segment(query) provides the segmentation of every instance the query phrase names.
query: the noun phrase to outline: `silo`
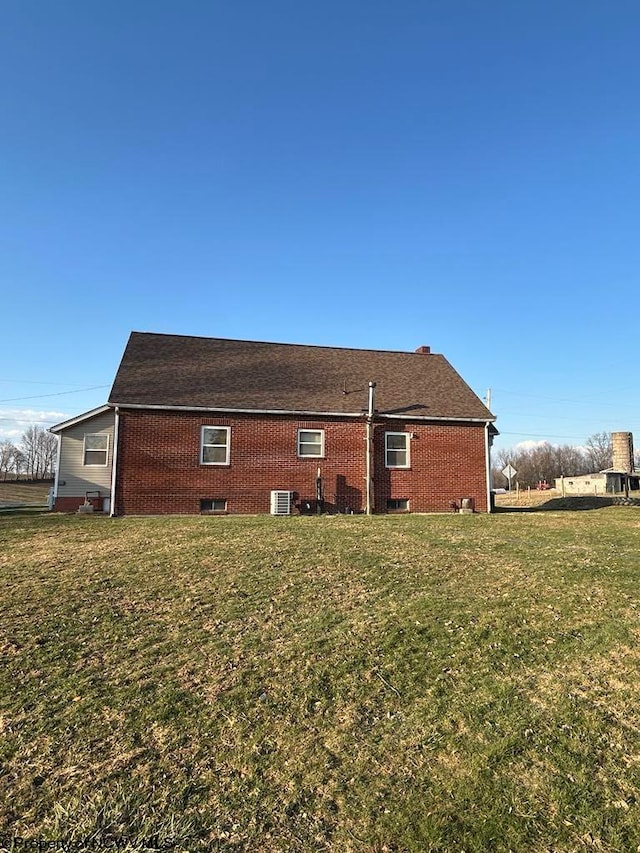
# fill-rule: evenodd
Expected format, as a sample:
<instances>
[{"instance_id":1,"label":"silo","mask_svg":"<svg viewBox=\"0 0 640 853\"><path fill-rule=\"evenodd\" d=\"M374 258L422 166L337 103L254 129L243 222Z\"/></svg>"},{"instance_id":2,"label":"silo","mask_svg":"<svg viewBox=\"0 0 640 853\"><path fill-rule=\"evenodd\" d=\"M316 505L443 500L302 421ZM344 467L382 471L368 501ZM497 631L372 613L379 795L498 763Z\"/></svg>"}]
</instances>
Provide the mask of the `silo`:
<instances>
[{"instance_id":1,"label":"silo","mask_svg":"<svg viewBox=\"0 0 640 853\"><path fill-rule=\"evenodd\" d=\"M613 457L613 469L618 472L624 472L629 474L634 471L634 462L633 439L631 432L614 432L611 434Z\"/></svg>"}]
</instances>

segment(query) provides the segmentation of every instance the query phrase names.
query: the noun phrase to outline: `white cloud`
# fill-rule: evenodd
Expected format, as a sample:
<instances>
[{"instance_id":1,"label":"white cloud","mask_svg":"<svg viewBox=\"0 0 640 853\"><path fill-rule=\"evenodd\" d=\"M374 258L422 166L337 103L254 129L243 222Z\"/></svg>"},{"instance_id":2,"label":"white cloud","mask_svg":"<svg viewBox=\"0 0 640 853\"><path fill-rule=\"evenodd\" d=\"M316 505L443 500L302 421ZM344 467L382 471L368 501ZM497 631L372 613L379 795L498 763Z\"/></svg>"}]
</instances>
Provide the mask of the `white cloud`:
<instances>
[{"instance_id":1,"label":"white cloud","mask_svg":"<svg viewBox=\"0 0 640 853\"><path fill-rule=\"evenodd\" d=\"M525 440L515 445L514 449L528 451L546 445L550 443L545 440L541 440L537 441L533 440Z\"/></svg>"},{"instance_id":2,"label":"white cloud","mask_svg":"<svg viewBox=\"0 0 640 853\"><path fill-rule=\"evenodd\" d=\"M52 410L6 408L0 408L0 440L9 440L15 443L21 439L23 433L29 426L36 425L46 428L72 417L69 413Z\"/></svg>"}]
</instances>

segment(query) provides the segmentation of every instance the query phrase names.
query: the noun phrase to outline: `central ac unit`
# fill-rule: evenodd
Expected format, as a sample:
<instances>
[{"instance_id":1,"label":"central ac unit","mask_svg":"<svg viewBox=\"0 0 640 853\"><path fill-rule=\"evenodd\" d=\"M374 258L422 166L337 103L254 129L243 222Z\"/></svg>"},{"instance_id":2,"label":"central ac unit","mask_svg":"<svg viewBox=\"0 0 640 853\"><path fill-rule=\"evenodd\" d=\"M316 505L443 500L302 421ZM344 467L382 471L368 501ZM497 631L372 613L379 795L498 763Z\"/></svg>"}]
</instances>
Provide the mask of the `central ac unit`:
<instances>
[{"instance_id":1,"label":"central ac unit","mask_svg":"<svg viewBox=\"0 0 640 853\"><path fill-rule=\"evenodd\" d=\"M271 515L291 515L291 503L292 493L288 491L275 490L271 492Z\"/></svg>"}]
</instances>

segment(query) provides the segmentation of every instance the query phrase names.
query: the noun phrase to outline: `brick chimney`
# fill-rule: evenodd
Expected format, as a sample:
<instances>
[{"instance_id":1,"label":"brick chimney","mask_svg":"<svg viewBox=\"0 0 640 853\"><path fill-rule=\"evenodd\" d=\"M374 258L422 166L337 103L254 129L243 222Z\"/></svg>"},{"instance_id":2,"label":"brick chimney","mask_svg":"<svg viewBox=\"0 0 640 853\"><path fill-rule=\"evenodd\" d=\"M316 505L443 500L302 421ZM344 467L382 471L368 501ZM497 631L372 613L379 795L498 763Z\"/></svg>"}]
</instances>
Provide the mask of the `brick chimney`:
<instances>
[{"instance_id":1,"label":"brick chimney","mask_svg":"<svg viewBox=\"0 0 640 853\"><path fill-rule=\"evenodd\" d=\"M423 354L430 354L431 351L430 346L422 345L415 350L416 353Z\"/></svg>"}]
</instances>

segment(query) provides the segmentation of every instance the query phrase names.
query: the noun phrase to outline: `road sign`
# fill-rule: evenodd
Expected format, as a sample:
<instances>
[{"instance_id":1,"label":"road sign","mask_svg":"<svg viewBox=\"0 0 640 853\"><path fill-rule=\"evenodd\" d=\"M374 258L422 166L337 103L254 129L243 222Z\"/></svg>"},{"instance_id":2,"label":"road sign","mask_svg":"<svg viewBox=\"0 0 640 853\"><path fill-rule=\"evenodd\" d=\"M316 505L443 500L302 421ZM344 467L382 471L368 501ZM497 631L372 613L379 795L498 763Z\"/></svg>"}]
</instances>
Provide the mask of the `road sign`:
<instances>
[{"instance_id":1,"label":"road sign","mask_svg":"<svg viewBox=\"0 0 640 853\"><path fill-rule=\"evenodd\" d=\"M516 470L509 462L502 471L503 475L507 478L508 482L509 491L511 491L512 485L512 480L517 474Z\"/></svg>"}]
</instances>

